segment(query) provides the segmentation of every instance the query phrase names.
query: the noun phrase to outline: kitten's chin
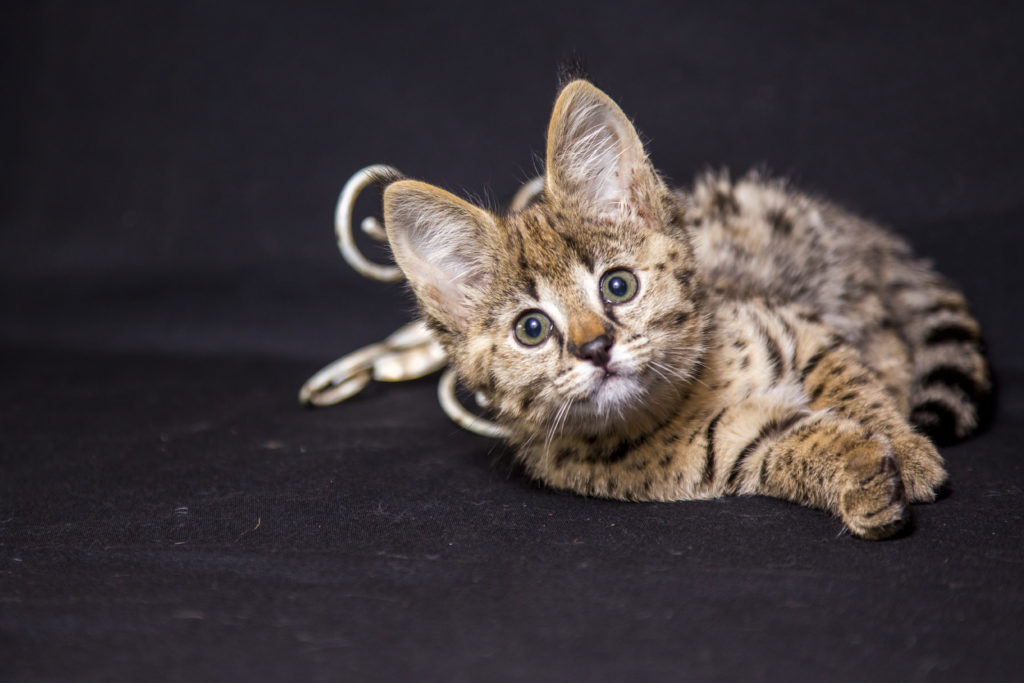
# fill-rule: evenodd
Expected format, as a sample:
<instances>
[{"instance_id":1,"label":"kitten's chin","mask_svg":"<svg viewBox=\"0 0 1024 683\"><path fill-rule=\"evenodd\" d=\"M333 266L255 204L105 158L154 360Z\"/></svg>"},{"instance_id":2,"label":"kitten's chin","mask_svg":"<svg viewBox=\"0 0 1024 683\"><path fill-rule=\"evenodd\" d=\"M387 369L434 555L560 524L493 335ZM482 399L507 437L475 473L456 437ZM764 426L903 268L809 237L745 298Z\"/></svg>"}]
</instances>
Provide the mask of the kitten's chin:
<instances>
[{"instance_id":1,"label":"kitten's chin","mask_svg":"<svg viewBox=\"0 0 1024 683\"><path fill-rule=\"evenodd\" d=\"M647 424L660 418L652 408L650 401L650 387L645 386L638 376L611 372L596 378L588 397L573 404L572 411L572 419L566 422L566 427L570 429L574 428L585 434L598 434L612 432L622 433L634 427L642 428Z\"/></svg>"}]
</instances>

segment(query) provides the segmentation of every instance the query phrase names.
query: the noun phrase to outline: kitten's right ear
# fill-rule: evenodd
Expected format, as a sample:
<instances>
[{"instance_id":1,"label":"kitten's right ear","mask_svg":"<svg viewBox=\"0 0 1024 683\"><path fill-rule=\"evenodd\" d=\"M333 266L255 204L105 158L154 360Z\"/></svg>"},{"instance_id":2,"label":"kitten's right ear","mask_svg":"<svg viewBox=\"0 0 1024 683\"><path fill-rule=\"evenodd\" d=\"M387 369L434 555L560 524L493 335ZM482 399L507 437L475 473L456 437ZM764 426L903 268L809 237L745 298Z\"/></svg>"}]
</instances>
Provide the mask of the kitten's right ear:
<instances>
[{"instance_id":1,"label":"kitten's right ear","mask_svg":"<svg viewBox=\"0 0 1024 683\"><path fill-rule=\"evenodd\" d=\"M443 190L422 182L403 180L388 185L383 196L385 225L392 251L398 265L408 278L425 312L434 317L451 329L465 329L475 305L493 276L492 250L493 236L496 232L495 218L489 213Z\"/></svg>"}]
</instances>

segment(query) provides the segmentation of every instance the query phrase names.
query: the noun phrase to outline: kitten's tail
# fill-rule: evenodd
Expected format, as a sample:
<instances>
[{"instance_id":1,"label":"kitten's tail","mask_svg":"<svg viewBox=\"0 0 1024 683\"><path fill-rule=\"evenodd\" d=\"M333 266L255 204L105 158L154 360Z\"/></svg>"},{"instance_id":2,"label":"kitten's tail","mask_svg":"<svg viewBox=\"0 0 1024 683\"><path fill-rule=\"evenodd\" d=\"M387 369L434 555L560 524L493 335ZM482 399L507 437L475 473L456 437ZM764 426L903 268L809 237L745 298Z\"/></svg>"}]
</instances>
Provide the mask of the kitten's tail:
<instances>
[{"instance_id":1,"label":"kitten's tail","mask_svg":"<svg viewBox=\"0 0 1024 683\"><path fill-rule=\"evenodd\" d=\"M947 442L965 437L977 429L989 415L991 404L991 382L979 324L970 314L965 298L955 287L922 261L903 263L898 273L888 284L889 296L912 357L913 375L910 395L911 407L911 422L937 442Z\"/></svg>"}]
</instances>

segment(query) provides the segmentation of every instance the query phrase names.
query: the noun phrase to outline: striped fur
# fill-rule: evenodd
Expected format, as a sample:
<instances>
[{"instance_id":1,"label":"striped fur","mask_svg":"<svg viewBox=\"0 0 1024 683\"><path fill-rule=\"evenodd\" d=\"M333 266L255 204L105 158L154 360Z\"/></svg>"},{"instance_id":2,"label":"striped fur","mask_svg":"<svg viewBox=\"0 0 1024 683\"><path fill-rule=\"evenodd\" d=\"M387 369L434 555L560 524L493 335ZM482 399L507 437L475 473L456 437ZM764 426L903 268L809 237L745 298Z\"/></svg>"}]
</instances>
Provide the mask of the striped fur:
<instances>
[{"instance_id":1,"label":"striped fur","mask_svg":"<svg viewBox=\"0 0 1024 683\"><path fill-rule=\"evenodd\" d=\"M735 494L764 494L831 510L858 536L881 539L898 531L908 519L908 502L932 500L946 476L939 453L913 426L940 436L963 437L978 425L978 407L990 388L978 330L962 296L891 234L830 204L753 173L736 182L724 174L708 174L688 190L669 190L650 164L634 128L612 100L585 81L574 81L559 96L549 130L544 193L520 212L498 216L421 182L395 181L385 192L385 219L395 259L408 276L423 316L442 342L463 384L485 395L530 474L552 486L590 495L630 500L685 500Z\"/></svg>"}]
</instances>

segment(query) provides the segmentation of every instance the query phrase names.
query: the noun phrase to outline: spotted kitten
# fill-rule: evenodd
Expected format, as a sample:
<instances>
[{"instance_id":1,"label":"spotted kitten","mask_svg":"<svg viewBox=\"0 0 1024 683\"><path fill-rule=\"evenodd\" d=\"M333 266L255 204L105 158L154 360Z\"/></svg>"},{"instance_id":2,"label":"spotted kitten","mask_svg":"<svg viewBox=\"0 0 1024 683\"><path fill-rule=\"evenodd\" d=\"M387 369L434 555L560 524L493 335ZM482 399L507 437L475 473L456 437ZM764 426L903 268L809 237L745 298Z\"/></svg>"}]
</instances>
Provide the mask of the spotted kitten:
<instances>
[{"instance_id":1,"label":"spotted kitten","mask_svg":"<svg viewBox=\"0 0 1024 683\"><path fill-rule=\"evenodd\" d=\"M577 79L561 91L549 126L543 193L522 211L498 216L433 186L410 180L393 181L384 192L385 222L395 259L410 281L423 314L466 386L485 395L529 474L554 487L589 495L630 500L687 500L734 494L764 494L830 510L858 536L875 539L892 535L908 520L908 502L931 501L947 476L934 445L914 428L960 438L977 427L979 402L990 387L978 329L962 296L895 237L839 208L754 174L734 183L723 175L707 175L690 190L668 189L649 162L632 124L614 102L588 82Z\"/></svg>"}]
</instances>

